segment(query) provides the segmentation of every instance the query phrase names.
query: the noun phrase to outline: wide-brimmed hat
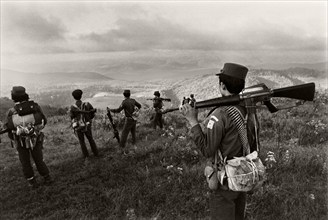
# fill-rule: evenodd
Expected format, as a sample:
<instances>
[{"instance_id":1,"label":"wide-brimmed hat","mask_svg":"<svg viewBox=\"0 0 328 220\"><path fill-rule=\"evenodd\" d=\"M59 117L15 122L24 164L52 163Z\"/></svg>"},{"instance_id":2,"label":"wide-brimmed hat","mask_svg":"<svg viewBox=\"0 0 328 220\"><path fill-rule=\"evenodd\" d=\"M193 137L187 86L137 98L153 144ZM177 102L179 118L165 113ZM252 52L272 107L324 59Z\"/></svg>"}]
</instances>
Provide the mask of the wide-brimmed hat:
<instances>
[{"instance_id":1,"label":"wide-brimmed hat","mask_svg":"<svg viewBox=\"0 0 328 220\"><path fill-rule=\"evenodd\" d=\"M218 76L221 75L226 75L235 78L245 80L248 70L248 68L242 65L233 63L225 63L223 68L221 69L219 73L215 74Z\"/></svg>"},{"instance_id":2,"label":"wide-brimmed hat","mask_svg":"<svg viewBox=\"0 0 328 220\"><path fill-rule=\"evenodd\" d=\"M12 89L11 94L15 96L15 97L27 95L26 93L26 89L22 86L14 86Z\"/></svg>"},{"instance_id":3,"label":"wide-brimmed hat","mask_svg":"<svg viewBox=\"0 0 328 220\"><path fill-rule=\"evenodd\" d=\"M159 91L155 91L154 94L156 96L160 96L160 95Z\"/></svg>"}]
</instances>

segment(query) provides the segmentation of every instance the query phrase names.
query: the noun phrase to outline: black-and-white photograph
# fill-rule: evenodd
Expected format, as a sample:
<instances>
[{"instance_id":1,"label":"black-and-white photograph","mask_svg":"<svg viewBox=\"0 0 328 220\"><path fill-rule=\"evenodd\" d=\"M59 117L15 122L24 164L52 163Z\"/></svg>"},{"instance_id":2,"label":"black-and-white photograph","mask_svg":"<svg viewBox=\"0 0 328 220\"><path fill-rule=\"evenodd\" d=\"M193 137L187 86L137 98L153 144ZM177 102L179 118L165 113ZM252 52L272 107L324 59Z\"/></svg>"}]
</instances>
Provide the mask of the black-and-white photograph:
<instances>
[{"instance_id":1,"label":"black-and-white photograph","mask_svg":"<svg viewBox=\"0 0 328 220\"><path fill-rule=\"evenodd\" d=\"M0 220L34 219L77 219L81 220L120 219L133 220L142 219L159 220L192 219L247 220L319 220L328 218L328 4L325 0L296 0L276 1L260 0L202 1L198 0L98 1L77 0L39 1L0 0L0 7L0 191Z\"/></svg>"}]
</instances>

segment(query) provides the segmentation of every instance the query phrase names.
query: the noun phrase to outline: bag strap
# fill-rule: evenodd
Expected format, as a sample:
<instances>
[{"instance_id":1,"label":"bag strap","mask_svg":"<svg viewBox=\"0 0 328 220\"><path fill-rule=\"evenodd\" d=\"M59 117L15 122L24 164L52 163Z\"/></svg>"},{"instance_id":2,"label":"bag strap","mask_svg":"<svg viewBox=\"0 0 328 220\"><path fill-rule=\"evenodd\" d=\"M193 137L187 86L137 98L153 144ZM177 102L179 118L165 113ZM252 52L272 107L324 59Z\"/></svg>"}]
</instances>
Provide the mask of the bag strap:
<instances>
[{"instance_id":1,"label":"bag strap","mask_svg":"<svg viewBox=\"0 0 328 220\"><path fill-rule=\"evenodd\" d=\"M245 156L249 154L250 152L250 148L247 135L247 127L246 129L247 121L247 114L245 119L239 109L233 106L226 106L224 109L235 124L237 126L238 134L242 144L243 148L243 155Z\"/></svg>"},{"instance_id":2,"label":"bag strap","mask_svg":"<svg viewBox=\"0 0 328 220\"><path fill-rule=\"evenodd\" d=\"M83 111L84 108L86 103L84 102L82 102L81 107L78 107L75 102L73 105L73 106L77 108L82 111Z\"/></svg>"}]
</instances>

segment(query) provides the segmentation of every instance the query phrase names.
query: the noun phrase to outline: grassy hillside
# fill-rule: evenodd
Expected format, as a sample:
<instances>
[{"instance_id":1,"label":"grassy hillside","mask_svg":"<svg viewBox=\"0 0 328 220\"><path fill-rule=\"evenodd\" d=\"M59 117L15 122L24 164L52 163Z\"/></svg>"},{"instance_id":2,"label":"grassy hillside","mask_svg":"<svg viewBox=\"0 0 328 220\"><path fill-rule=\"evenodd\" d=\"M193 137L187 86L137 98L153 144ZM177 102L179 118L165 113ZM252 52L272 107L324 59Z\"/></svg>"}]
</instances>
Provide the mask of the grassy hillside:
<instances>
[{"instance_id":1,"label":"grassy hillside","mask_svg":"<svg viewBox=\"0 0 328 220\"><path fill-rule=\"evenodd\" d=\"M189 137L184 120L178 112L165 114L165 130L161 131L152 129L149 124L150 110L144 109L139 117L137 132L138 141L136 150L132 150L126 155L119 154L117 150L118 146L104 113L99 111L93 126L94 135L102 156L98 158L92 157L87 163L83 161L79 144L70 127L70 123L67 116L51 116L45 131L44 157L55 180L51 186L42 186L35 190L29 189L24 180L16 151L10 147L9 140L3 135L0 147L0 172L1 176L0 187L0 219L197 219L208 219L209 214L208 203L208 189L203 175L204 159ZM319 93L315 103L271 114L267 111L260 111L262 149L260 155L264 162L269 151L274 152L276 163L265 162L268 174L268 179L261 189L249 195L247 210L248 219L268 220L285 219L327 219L327 147L328 97ZM121 131L123 121L118 113L113 116Z\"/></svg>"}]
</instances>

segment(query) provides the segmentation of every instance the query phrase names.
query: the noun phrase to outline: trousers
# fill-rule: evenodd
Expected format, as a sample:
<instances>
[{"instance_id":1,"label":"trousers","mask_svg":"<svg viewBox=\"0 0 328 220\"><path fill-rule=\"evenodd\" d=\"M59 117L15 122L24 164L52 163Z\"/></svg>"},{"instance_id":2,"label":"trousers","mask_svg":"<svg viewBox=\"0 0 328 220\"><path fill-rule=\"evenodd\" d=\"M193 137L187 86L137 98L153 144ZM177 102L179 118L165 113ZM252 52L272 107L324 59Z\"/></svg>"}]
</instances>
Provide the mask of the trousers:
<instances>
[{"instance_id":1,"label":"trousers","mask_svg":"<svg viewBox=\"0 0 328 220\"><path fill-rule=\"evenodd\" d=\"M16 141L16 148L18 152L20 162L21 162L24 177L27 179L34 177L34 173L31 161L31 156L33 160L40 175L44 177L45 176L49 175L49 170L43 159L43 151L42 153L43 145L43 141L38 138L37 138L35 146L32 148L27 148L23 146L22 147L21 141Z\"/></svg>"},{"instance_id":2,"label":"trousers","mask_svg":"<svg viewBox=\"0 0 328 220\"><path fill-rule=\"evenodd\" d=\"M161 113L156 112L154 118L153 123L153 127L155 130L158 125L161 129L163 128L162 115Z\"/></svg>"},{"instance_id":3,"label":"trousers","mask_svg":"<svg viewBox=\"0 0 328 220\"><path fill-rule=\"evenodd\" d=\"M125 147L127 140L128 135L131 131L132 140L132 144L135 144L136 142L136 120L135 120L132 118L126 117L123 129L121 134L120 147L123 148Z\"/></svg>"},{"instance_id":4,"label":"trousers","mask_svg":"<svg viewBox=\"0 0 328 220\"><path fill-rule=\"evenodd\" d=\"M91 124L87 126L86 131L82 132L83 131L76 131L77 137L78 137L82 152L84 157L89 157L89 153L86 146L85 139L84 137L86 136L88 140L92 151L95 156L98 156L98 149L93 137L92 132L92 128Z\"/></svg>"},{"instance_id":5,"label":"trousers","mask_svg":"<svg viewBox=\"0 0 328 220\"><path fill-rule=\"evenodd\" d=\"M244 220L245 211L246 203L246 193L244 192L236 192L228 190L218 189L218 190L211 192L209 206L210 204L210 211L211 219L214 220Z\"/></svg>"}]
</instances>

